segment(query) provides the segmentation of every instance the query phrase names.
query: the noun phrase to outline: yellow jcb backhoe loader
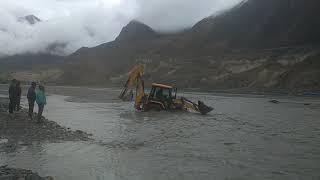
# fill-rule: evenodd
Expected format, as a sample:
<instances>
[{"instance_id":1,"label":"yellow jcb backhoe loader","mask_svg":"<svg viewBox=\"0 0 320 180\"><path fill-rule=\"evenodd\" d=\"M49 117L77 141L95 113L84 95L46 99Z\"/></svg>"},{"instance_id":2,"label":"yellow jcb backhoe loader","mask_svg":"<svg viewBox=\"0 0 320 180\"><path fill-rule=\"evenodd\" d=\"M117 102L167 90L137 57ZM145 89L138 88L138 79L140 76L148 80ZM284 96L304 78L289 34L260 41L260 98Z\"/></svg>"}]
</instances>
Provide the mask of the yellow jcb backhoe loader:
<instances>
[{"instance_id":1,"label":"yellow jcb backhoe loader","mask_svg":"<svg viewBox=\"0 0 320 180\"><path fill-rule=\"evenodd\" d=\"M129 73L128 79L119 97L121 99L125 101L132 100L133 98L133 89L135 89L135 108L140 111L159 110L168 110L166 111L175 110L184 110L190 112L198 112L204 115L212 111L214 109L206 105L203 102L199 101L195 103L183 97L177 98L177 88L173 88L172 86L161 84L156 83L152 83L151 91L148 95L144 91L144 82L142 78L144 71L144 65L136 65Z\"/></svg>"}]
</instances>

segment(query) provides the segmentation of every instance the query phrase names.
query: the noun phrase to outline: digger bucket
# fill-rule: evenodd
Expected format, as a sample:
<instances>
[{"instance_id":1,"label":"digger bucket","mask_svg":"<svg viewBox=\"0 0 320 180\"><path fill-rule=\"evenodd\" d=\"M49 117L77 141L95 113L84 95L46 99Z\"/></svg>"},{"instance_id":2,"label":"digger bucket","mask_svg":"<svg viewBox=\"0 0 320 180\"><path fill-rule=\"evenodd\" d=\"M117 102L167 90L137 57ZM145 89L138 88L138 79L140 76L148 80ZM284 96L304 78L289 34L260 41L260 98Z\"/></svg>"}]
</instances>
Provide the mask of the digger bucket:
<instances>
[{"instance_id":1,"label":"digger bucket","mask_svg":"<svg viewBox=\"0 0 320 180\"><path fill-rule=\"evenodd\" d=\"M213 109L213 108L206 105L201 101L198 101L198 106L199 112L203 115L204 115L212 111Z\"/></svg>"},{"instance_id":2,"label":"digger bucket","mask_svg":"<svg viewBox=\"0 0 320 180\"><path fill-rule=\"evenodd\" d=\"M199 112L203 115L205 115L213 110L213 108L204 104L202 101L198 101L198 104L195 103L183 97L181 99L183 103L185 108L189 110L191 109L191 110Z\"/></svg>"}]
</instances>

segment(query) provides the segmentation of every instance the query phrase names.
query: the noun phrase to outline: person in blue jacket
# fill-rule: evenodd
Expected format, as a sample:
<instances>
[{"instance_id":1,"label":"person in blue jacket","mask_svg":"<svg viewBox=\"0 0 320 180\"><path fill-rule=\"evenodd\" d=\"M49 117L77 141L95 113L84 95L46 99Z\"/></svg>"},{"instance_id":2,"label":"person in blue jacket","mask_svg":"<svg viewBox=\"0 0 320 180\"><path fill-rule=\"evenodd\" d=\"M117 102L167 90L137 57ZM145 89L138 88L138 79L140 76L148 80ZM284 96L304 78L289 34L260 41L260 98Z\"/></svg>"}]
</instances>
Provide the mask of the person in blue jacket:
<instances>
[{"instance_id":1,"label":"person in blue jacket","mask_svg":"<svg viewBox=\"0 0 320 180\"><path fill-rule=\"evenodd\" d=\"M45 89L43 85L39 85L39 89L36 93L36 102L38 106L38 114L37 119L39 123L41 120L42 115L44 108L44 106L47 104L46 100Z\"/></svg>"}]
</instances>

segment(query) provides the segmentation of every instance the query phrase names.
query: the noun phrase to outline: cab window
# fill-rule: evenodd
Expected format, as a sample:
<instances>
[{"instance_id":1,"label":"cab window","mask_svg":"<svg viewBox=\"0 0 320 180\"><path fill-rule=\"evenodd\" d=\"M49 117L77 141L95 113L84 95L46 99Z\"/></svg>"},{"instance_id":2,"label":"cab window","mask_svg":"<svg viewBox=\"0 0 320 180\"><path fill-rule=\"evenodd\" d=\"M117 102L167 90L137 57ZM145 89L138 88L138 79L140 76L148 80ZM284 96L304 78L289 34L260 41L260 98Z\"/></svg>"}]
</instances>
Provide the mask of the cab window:
<instances>
[{"instance_id":1,"label":"cab window","mask_svg":"<svg viewBox=\"0 0 320 180\"><path fill-rule=\"evenodd\" d=\"M158 86L156 89L155 87L155 92L153 98L158 99L166 99L171 98L171 89L159 88Z\"/></svg>"}]
</instances>

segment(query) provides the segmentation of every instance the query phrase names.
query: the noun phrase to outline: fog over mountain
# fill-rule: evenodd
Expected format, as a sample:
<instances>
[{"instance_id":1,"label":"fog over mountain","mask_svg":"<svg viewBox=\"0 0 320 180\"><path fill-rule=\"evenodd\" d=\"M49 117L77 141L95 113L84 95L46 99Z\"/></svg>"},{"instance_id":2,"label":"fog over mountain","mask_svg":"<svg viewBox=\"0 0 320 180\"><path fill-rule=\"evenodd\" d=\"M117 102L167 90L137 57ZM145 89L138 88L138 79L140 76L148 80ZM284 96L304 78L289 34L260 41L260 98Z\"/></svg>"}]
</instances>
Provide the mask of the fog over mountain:
<instances>
[{"instance_id":1,"label":"fog over mountain","mask_svg":"<svg viewBox=\"0 0 320 180\"><path fill-rule=\"evenodd\" d=\"M12 55L26 53L41 53L50 51L50 53L61 55L67 55L84 46L89 47L95 46L115 39L125 25L133 19L136 19L148 25L157 31L167 32L176 31L189 27L205 17L214 13L233 6L242 0L201 0L197 1L191 0L92 0L26 0L22 1L0 0L0 56ZM40 19L34 23L28 23L28 21L21 21L22 17L31 16Z\"/></svg>"}]
</instances>

